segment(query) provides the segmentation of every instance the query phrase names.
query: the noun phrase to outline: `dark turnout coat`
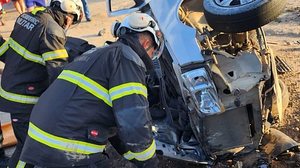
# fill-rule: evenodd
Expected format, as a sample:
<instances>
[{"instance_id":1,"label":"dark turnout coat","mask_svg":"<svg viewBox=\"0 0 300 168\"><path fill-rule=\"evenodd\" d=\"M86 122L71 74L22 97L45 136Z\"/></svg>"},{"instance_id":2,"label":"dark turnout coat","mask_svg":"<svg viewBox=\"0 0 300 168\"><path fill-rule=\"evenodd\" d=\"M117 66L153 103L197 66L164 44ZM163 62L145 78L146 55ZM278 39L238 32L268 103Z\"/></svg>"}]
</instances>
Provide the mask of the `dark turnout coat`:
<instances>
[{"instance_id":1,"label":"dark turnout coat","mask_svg":"<svg viewBox=\"0 0 300 168\"><path fill-rule=\"evenodd\" d=\"M110 137L118 141L111 142L115 147L126 159L134 161L145 161L155 157L155 142L152 137L151 128L151 119L148 108L147 93L147 89L145 85L145 77L146 67L151 61L142 47L136 40L138 46L132 46L124 40L119 41L103 48L92 49L66 66L62 72L49 88L44 93L32 111L27 138L21 156L21 161L43 167L63 167L87 165L98 160L105 147Z\"/></svg>"},{"instance_id":2,"label":"dark turnout coat","mask_svg":"<svg viewBox=\"0 0 300 168\"><path fill-rule=\"evenodd\" d=\"M21 14L17 19L10 37L6 42L1 44L0 49L0 60L5 62L5 67L2 75L0 91L0 110L3 111L13 113L30 113L34 105L38 100L39 97L61 70L60 65L65 63L68 56L67 52L64 47L65 41L66 40L64 31L47 11L45 8L40 7L32 11L34 12Z\"/></svg>"},{"instance_id":3,"label":"dark turnout coat","mask_svg":"<svg viewBox=\"0 0 300 168\"><path fill-rule=\"evenodd\" d=\"M5 41L1 34L0 33L0 57L0 61L4 62L4 56L2 56L1 55L3 55L3 54L5 51L3 47L1 46L4 46L5 42Z\"/></svg>"}]
</instances>

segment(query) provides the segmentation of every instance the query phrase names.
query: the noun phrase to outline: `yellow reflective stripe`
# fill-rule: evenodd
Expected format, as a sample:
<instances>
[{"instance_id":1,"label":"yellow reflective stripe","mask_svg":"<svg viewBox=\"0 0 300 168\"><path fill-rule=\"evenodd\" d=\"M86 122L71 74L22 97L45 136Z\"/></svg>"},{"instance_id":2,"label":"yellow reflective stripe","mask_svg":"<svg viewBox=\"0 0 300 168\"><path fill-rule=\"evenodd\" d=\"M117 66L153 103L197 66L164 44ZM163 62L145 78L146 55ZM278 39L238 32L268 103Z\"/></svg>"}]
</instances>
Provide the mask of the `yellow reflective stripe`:
<instances>
[{"instance_id":1,"label":"yellow reflective stripe","mask_svg":"<svg viewBox=\"0 0 300 168\"><path fill-rule=\"evenodd\" d=\"M156 149L155 140L153 140L151 145L145 150L141 152L134 153L134 152L129 151L126 153L122 155L128 160L136 159L136 160L140 161L144 161L150 159L155 153Z\"/></svg>"},{"instance_id":2,"label":"yellow reflective stripe","mask_svg":"<svg viewBox=\"0 0 300 168\"><path fill-rule=\"evenodd\" d=\"M58 77L58 79L62 79L72 83L80 87L91 94L105 102L105 103L111 107L112 107L112 103L109 96L108 91L108 90L96 82L89 78L84 75L74 71L68 70L64 70Z\"/></svg>"},{"instance_id":3,"label":"yellow reflective stripe","mask_svg":"<svg viewBox=\"0 0 300 168\"><path fill-rule=\"evenodd\" d=\"M40 64L45 65L45 63L42 57L39 55L32 53L12 39L11 37L8 41L9 41L9 44L12 49L24 58L30 61L35 62Z\"/></svg>"},{"instance_id":4,"label":"yellow reflective stripe","mask_svg":"<svg viewBox=\"0 0 300 168\"><path fill-rule=\"evenodd\" d=\"M43 7L35 7L31 13L34 15L38 12L41 11L43 11L47 8Z\"/></svg>"},{"instance_id":5,"label":"yellow reflective stripe","mask_svg":"<svg viewBox=\"0 0 300 168\"><path fill-rule=\"evenodd\" d=\"M4 52L6 52L9 47L8 45L8 41L4 42L0 47L0 56L2 56Z\"/></svg>"},{"instance_id":6,"label":"yellow reflective stripe","mask_svg":"<svg viewBox=\"0 0 300 168\"><path fill-rule=\"evenodd\" d=\"M26 164L26 163L20 160L19 160L17 165L16 168L25 168Z\"/></svg>"},{"instance_id":7,"label":"yellow reflective stripe","mask_svg":"<svg viewBox=\"0 0 300 168\"><path fill-rule=\"evenodd\" d=\"M76 140L72 140L53 135L42 130L30 122L29 125L28 133L29 137L49 147L64 151L77 153L82 154L91 154L96 153L103 152L105 145L98 145L81 141Z\"/></svg>"},{"instance_id":8,"label":"yellow reflective stripe","mask_svg":"<svg viewBox=\"0 0 300 168\"><path fill-rule=\"evenodd\" d=\"M116 86L110 89L109 92L112 101L113 101L117 99L122 98L122 97L134 94L138 94L143 95L146 99L147 97L147 89L143 84L134 82L129 82L131 83L127 83Z\"/></svg>"},{"instance_id":9,"label":"yellow reflective stripe","mask_svg":"<svg viewBox=\"0 0 300 168\"><path fill-rule=\"evenodd\" d=\"M68 54L66 50L64 49L59 49L61 50L57 50L48 52L42 54L42 56L45 62L46 61L56 59L63 58L67 58L68 56Z\"/></svg>"},{"instance_id":10,"label":"yellow reflective stripe","mask_svg":"<svg viewBox=\"0 0 300 168\"><path fill-rule=\"evenodd\" d=\"M0 85L0 95L1 97L10 101L19 103L28 104L36 104L38 100L39 97L24 95L12 93L5 91Z\"/></svg>"}]
</instances>

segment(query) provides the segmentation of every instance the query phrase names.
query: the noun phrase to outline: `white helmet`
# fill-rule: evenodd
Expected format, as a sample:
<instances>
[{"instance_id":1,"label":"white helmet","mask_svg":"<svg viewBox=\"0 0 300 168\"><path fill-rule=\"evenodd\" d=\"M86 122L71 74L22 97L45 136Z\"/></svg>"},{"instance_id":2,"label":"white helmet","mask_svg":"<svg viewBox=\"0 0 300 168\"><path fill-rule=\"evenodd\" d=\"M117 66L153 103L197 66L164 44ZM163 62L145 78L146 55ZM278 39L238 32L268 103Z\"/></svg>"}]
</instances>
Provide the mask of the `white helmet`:
<instances>
[{"instance_id":1,"label":"white helmet","mask_svg":"<svg viewBox=\"0 0 300 168\"><path fill-rule=\"evenodd\" d=\"M75 15L75 17L73 23L74 24L80 22L83 16L83 8L82 1L80 0L52 0L51 4L55 2L60 2L60 6L61 10L67 13Z\"/></svg>"},{"instance_id":2,"label":"white helmet","mask_svg":"<svg viewBox=\"0 0 300 168\"><path fill-rule=\"evenodd\" d=\"M131 31L138 32L142 32L146 31L150 32L153 36L156 44L158 46L160 46L160 38L158 37L159 35L159 29L157 24L155 20L147 14L143 13L134 13L124 18L123 22L115 21L112 26L111 32L114 37L118 37Z\"/></svg>"}]
</instances>

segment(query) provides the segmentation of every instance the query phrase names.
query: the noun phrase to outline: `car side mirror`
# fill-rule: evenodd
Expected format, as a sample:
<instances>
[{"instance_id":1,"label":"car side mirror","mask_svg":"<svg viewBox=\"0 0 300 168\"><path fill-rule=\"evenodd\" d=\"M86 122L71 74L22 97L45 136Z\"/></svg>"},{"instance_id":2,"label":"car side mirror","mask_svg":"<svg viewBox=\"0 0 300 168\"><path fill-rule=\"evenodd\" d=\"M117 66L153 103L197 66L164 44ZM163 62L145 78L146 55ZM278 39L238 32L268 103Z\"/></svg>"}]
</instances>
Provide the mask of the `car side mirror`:
<instances>
[{"instance_id":1,"label":"car side mirror","mask_svg":"<svg viewBox=\"0 0 300 168\"><path fill-rule=\"evenodd\" d=\"M131 13L139 10L150 2L152 0L125 0L127 1L121 0L106 0L106 2L107 12L108 16L117 16Z\"/></svg>"}]
</instances>

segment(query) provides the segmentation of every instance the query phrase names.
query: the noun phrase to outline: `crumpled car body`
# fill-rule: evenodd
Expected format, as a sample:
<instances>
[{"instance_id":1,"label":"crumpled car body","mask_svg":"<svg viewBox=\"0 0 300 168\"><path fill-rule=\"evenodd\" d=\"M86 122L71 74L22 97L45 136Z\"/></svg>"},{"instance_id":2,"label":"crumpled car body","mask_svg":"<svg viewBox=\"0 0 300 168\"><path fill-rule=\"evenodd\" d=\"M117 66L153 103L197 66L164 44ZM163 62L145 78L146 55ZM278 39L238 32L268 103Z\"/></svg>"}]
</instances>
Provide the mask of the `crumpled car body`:
<instances>
[{"instance_id":1,"label":"crumpled car body","mask_svg":"<svg viewBox=\"0 0 300 168\"><path fill-rule=\"evenodd\" d=\"M112 7L108 7L108 15L118 15L140 10L151 15L156 19L164 37L164 50L159 60L155 64L155 72L148 87L149 95L150 109L154 124L154 134L158 153L171 158L203 164L212 165L217 162L234 157L236 162L244 162L244 167L250 167L260 165L267 166L269 161L280 156L288 150L298 151L299 144L284 134L272 127L272 123L280 122L284 116L284 108L282 104L282 99L284 84L279 79L277 74L274 56L271 49L267 45L263 29L259 26L255 29L241 32L223 32L219 30L215 30L208 25L204 13L203 0L153 0L144 2L140 7L136 6L127 10L121 10L113 13ZM246 158L254 153L256 159L250 163ZM112 0L106 0L109 6ZM260 160L268 160L261 163Z\"/></svg>"}]
</instances>

